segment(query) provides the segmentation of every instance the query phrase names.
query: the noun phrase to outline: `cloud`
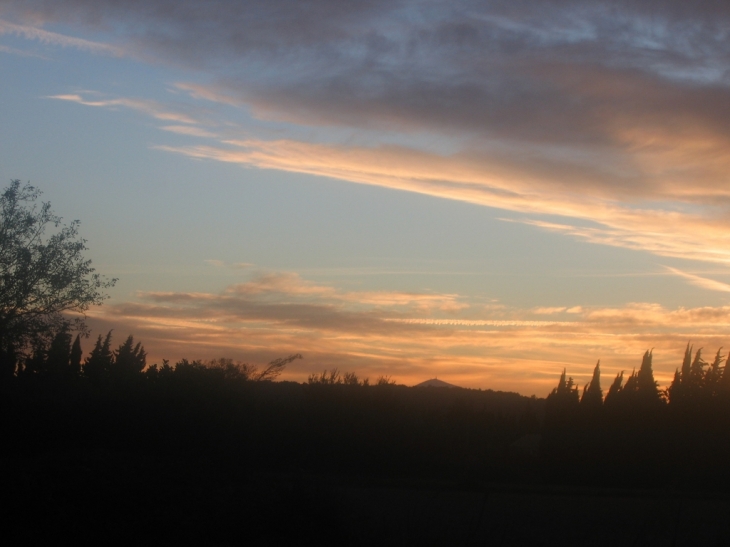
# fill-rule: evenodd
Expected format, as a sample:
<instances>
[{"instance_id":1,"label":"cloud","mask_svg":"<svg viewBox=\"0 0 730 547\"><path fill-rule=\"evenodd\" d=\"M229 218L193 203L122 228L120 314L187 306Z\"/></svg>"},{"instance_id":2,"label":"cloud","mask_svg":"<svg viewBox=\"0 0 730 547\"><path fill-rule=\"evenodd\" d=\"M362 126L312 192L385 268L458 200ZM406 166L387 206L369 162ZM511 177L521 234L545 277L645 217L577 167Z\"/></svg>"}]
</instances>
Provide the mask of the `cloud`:
<instances>
[{"instance_id":1,"label":"cloud","mask_svg":"<svg viewBox=\"0 0 730 547\"><path fill-rule=\"evenodd\" d=\"M134 301L112 304L93 310L91 321L99 333L114 327L116 333L131 333L145 344L152 360L224 356L261 363L284 354L302 352L306 357L286 378L303 382L310 373L334 367L368 375L389 374L410 385L436 374L473 387L513 390L543 396L553 387L564 366L579 383L589 382L595 360L600 359L606 377L637 366L645 349L654 348L656 376L661 385L667 385L681 360L687 340L711 349L727 345L730 328L730 306L670 309L655 303L638 302L616 307L576 306L558 320L535 320L535 309L520 309L502 305L481 307L449 306L465 302L456 294L349 291L307 280L292 272L273 272L252 275L248 280L217 292L141 292Z\"/></svg>"},{"instance_id":2,"label":"cloud","mask_svg":"<svg viewBox=\"0 0 730 547\"><path fill-rule=\"evenodd\" d=\"M539 307L532 310L533 313L539 315L550 315L566 311L567 307Z\"/></svg>"},{"instance_id":3,"label":"cloud","mask_svg":"<svg viewBox=\"0 0 730 547\"><path fill-rule=\"evenodd\" d=\"M184 135L195 137L211 138L215 138L217 136L215 134L201 128L197 127L186 126L180 125L170 125L161 127L162 130Z\"/></svg>"},{"instance_id":4,"label":"cloud","mask_svg":"<svg viewBox=\"0 0 730 547\"><path fill-rule=\"evenodd\" d=\"M32 57L42 59L48 59L43 56L36 53L31 52L0 45L0 52L23 57Z\"/></svg>"},{"instance_id":5,"label":"cloud","mask_svg":"<svg viewBox=\"0 0 730 547\"><path fill-rule=\"evenodd\" d=\"M635 249L659 255L725 263L730 260L730 246L726 239L730 198L726 177L730 169L730 74L728 70L730 9L715 2L698 2L690 9L678 2L537 2L432 2L428 10L421 2L250 1L245 3L221 0L210 10L190 1L152 0L145 3L73 0L59 8L56 2L40 1L2 2L4 17L34 23L24 29L55 25L114 36L129 54L189 70L198 81L173 84L174 89L226 109L218 113L221 127L229 122L231 107L250 123L240 136L202 145L157 147L194 157L271 169L309 173L452 199L524 213L528 224L592 242ZM160 119L195 125L193 119L161 105L134 99L91 101L69 94L66 99L94 106L126 106ZM214 138L206 129L169 125L162 129L200 138ZM274 130L285 137L271 139Z\"/></svg>"},{"instance_id":6,"label":"cloud","mask_svg":"<svg viewBox=\"0 0 730 547\"><path fill-rule=\"evenodd\" d=\"M241 262L229 263L221 260L213 259L208 259L203 262L215 266L219 268L228 268L238 270L242 269L246 269L255 266L251 263Z\"/></svg>"},{"instance_id":7,"label":"cloud","mask_svg":"<svg viewBox=\"0 0 730 547\"><path fill-rule=\"evenodd\" d=\"M657 203L647 202L641 207L617 200L567 192L547 174L534 173L522 166L505 164L500 158L478 157L464 153L447 156L396 146L358 147L317 144L286 140L268 141L249 139L244 141L228 140L217 146L204 145L176 146L158 145L158 149L197 158L288 171L308 173L461 201L533 215L551 215L576 218L588 222L589 226L530 219L518 220L543 229L555 231L592 242L651 252L658 255L724 263L730 262L730 246L727 241L728 222L699 205L685 211L666 209L666 202ZM722 191L718 188L714 191L716 200Z\"/></svg>"},{"instance_id":8,"label":"cloud","mask_svg":"<svg viewBox=\"0 0 730 547\"><path fill-rule=\"evenodd\" d=\"M687 280L691 284L707 290L723 292L730 292L730 285L728 284L707 278L702 277L675 269L676 268L666 267L667 270L674 274Z\"/></svg>"},{"instance_id":9,"label":"cloud","mask_svg":"<svg viewBox=\"0 0 730 547\"><path fill-rule=\"evenodd\" d=\"M121 107L128 108L160 120L189 124L193 125L200 122L194 118L184 113L173 111L155 101L131 98L122 98L95 100L84 99L80 94L60 94L58 95L49 96L46 98L72 102L86 106L103 107L110 108ZM194 127L189 129L195 131Z\"/></svg>"},{"instance_id":10,"label":"cloud","mask_svg":"<svg viewBox=\"0 0 730 547\"><path fill-rule=\"evenodd\" d=\"M9 34L20 36L46 44L64 47L69 47L86 51L98 54L109 54L117 56L121 56L124 52L119 48L111 45L68 36L43 30L35 27L15 24L0 19L0 35Z\"/></svg>"},{"instance_id":11,"label":"cloud","mask_svg":"<svg viewBox=\"0 0 730 547\"><path fill-rule=\"evenodd\" d=\"M214 87L209 85L196 84L192 83L179 82L174 84L174 88L184 91L194 98L235 106L243 106L245 103L239 99L237 99Z\"/></svg>"}]
</instances>

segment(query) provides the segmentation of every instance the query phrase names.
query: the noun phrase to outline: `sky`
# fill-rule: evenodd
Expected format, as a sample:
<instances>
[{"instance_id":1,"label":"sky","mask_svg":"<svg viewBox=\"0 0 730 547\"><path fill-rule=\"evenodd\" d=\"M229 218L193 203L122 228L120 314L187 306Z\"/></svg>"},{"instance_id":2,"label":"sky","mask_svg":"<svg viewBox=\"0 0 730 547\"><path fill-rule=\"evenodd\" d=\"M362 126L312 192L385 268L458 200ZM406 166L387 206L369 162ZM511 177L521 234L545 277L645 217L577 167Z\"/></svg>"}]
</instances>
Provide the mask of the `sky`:
<instances>
[{"instance_id":1,"label":"sky","mask_svg":"<svg viewBox=\"0 0 730 547\"><path fill-rule=\"evenodd\" d=\"M522 1L156 0L0 1L0 182L31 181L64 220L79 219L95 270L118 281L103 306L89 310L92 338L113 328L116 343L131 334L145 345L151 362L227 357L255 364L302 352L281 378L296 381L333 367L373 379L385 374L408 386L434 377L466 387L547 395L565 367L579 385L586 383L600 358L604 389L618 372L639 366L643 352L653 348L655 377L667 386L689 341L709 357L730 341L730 6L727 2Z\"/></svg>"}]
</instances>

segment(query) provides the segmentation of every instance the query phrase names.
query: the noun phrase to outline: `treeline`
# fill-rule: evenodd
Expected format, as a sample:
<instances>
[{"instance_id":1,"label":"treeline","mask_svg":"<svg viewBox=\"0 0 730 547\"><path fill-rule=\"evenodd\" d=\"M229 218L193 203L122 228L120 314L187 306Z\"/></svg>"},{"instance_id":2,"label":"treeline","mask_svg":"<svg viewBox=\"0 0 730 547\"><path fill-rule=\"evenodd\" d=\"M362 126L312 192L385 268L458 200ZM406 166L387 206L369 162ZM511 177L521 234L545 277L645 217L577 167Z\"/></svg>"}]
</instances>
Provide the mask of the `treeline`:
<instances>
[{"instance_id":1,"label":"treeline","mask_svg":"<svg viewBox=\"0 0 730 547\"><path fill-rule=\"evenodd\" d=\"M655 380L652 367L653 351L647 350L643 356L639 370L634 369L625 380L623 370L616 375L604 397L600 374L600 360L596 363L590 383L585 384L581 393L571 377L567 377L564 370L557 385L546 398L546 427L553 427L569 424L579 418L585 422L611 418L623 419L624 415L633 414L636 420L683 414L693 414L699 412L712 413L722 408L730 408L730 355L726 357L721 354L722 348L718 349L711 364L702 358L702 348L693 352L693 348L688 342L681 366L676 369L672 383L666 389L661 389Z\"/></svg>"},{"instance_id":2,"label":"treeline","mask_svg":"<svg viewBox=\"0 0 730 547\"><path fill-rule=\"evenodd\" d=\"M430 475L485 468L483 462L507 462L509 445L525 434L539 432L544 400L512 393L463 389L413 388L398 385L386 375L373 380L334 369L311 375L306 383L273 382L289 364L303 356L295 354L258 366L221 358L206 361L182 359L176 363L148 364L144 347L131 336L114 348L111 331L105 336L99 336L89 354L82 355L79 336L73 339L64 330L15 363L14 373L0 383L6 438L15 439L14 450L38 451L109 446L131 450L166 450L175 445L183 455L203 442L264 468L324 470L348 473L355 471L370 473Z\"/></svg>"},{"instance_id":3,"label":"treeline","mask_svg":"<svg viewBox=\"0 0 730 547\"><path fill-rule=\"evenodd\" d=\"M596 364L591 381L580 390L565 371L545 402L545 421L542 429L541 458L547 474L553 477L572 476L584 483L623 487L656 487L730 489L730 470L724 462L730 461L730 365L719 349L710 363L703 360L701 348L695 351L689 343L670 385L662 390L655 380L652 368L652 350L643 355L640 367L625 378L623 371L614 378L604 396L600 375L600 362Z\"/></svg>"},{"instance_id":4,"label":"treeline","mask_svg":"<svg viewBox=\"0 0 730 547\"><path fill-rule=\"evenodd\" d=\"M12 378L25 379L47 379L58 381L83 380L95 386L108 385L133 380L154 382L179 377L204 382L225 382L229 383L272 380L278 377L288 364L302 357L299 353L273 360L262 368L246 363L235 362L227 358L218 358L207 361L182 359L173 365L165 359L160 367L157 363L147 367L147 354L141 342L135 343L134 338L131 334L116 349L112 349L112 330L103 337L99 335L91 352L83 359L80 333L74 339L66 325L53 336L37 341L30 354L23 356L12 350L2 355L3 377L6 382ZM340 377L336 372L335 379Z\"/></svg>"},{"instance_id":5,"label":"treeline","mask_svg":"<svg viewBox=\"0 0 730 547\"><path fill-rule=\"evenodd\" d=\"M689 344L671 386L662 390L654 378L651 350L645 353L637 370L615 376L605 392L601 384L600 362L596 364L592 379L580 389L564 370L557 385L545 399L487 390L405 387L384 376L372 382L353 373L328 370L309 376L307 383L273 382L287 366L302 355L296 354L257 366L222 358L147 365L145 348L131 336L114 348L111 332L98 338L88 354L82 355L80 339L62 331L15 363L14 371L0 385L4 437L17 455L49 451L98 449L175 452L175 458L212 450L257 469L429 477L482 481L533 481L636 488L663 486L668 481L682 488L730 487L730 467L719 465L690 465L686 462L730 462L730 367L720 350L709 364Z\"/></svg>"}]
</instances>

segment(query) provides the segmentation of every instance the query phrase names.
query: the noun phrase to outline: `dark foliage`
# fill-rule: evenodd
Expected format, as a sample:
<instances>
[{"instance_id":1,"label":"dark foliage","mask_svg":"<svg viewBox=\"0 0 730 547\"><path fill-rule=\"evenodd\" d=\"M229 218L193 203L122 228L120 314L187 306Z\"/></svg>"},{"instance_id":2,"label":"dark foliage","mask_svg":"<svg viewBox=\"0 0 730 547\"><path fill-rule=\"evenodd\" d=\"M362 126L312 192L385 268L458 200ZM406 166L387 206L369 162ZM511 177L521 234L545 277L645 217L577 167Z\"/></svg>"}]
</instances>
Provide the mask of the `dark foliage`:
<instances>
[{"instance_id":1,"label":"dark foliage","mask_svg":"<svg viewBox=\"0 0 730 547\"><path fill-rule=\"evenodd\" d=\"M22 356L36 353L37 347L58 336L65 337L72 326L83 332L85 328L82 316L71 322L66 314L72 312L83 314L90 306L100 304L105 298L104 290L114 285L115 280L108 280L96 273L89 260L84 259L83 253L87 250L85 240L79 237L79 221L64 225L61 218L54 214L48 202L36 204L41 192L29 184L22 185L19 180L14 180L0 195L0 380L13 375ZM64 355L55 354L47 356L34 355L33 367L45 359L49 369L42 372L59 373L67 368ZM59 347L64 346L65 340L59 340Z\"/></svg>"}]
</instances>

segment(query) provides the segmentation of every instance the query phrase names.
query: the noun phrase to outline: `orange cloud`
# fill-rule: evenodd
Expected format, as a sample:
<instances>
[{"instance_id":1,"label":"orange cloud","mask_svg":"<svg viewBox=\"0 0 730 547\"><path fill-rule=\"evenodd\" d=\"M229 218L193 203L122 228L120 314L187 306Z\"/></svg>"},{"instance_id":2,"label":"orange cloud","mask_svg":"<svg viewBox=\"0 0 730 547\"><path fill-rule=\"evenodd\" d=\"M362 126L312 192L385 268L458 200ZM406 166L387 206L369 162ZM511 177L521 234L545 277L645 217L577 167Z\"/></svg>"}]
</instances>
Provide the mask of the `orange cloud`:
<instances>
[{"instance_id":1,"label":"orange cloud","mask_svg":"<svg viewBox=\"0 0 730 547\"><path fill-rule=\"evenodd\" d=\"M95 311L90 321L99 333L112 326L119 333L132 333L145 344L152 360L225 356L260 363L285 354L301 352L306 359L287 372L286 378L303 382L310 373L334 367L372 376L389 373L402 383L413 384L436 375L459 385L516 391L543 396L552 388L563 366L580 383L589 381L595 361L600 358L607 383L610 376L637 366L645 349L654 348L656 376L661 385L667 385L680 362L687 340L710 349L729 345L730 306L669 309L654 303L636 303L618 307L577 307L560 311L550 309L560 320L534 320L535 309L524 310L502 306L474 308L449 309L451 304L464 302L458 295L447 294L341 291L334 287L313 283L292 273L268 273L217 293L151 292L139 294L136 301L109 305Z\"/></svg>"},{"instance_id":2,"label":"orange cloud","mask_svg":"<svg viewBox=\"0 0 730 547\"><path fill-rule=\"evenodd\" d=\"M306 143L286 140L268 141L250 139L245 141L227 140L220 146L190 146L182 147L158 146L154 148L197 158L255 166L261 168L300 172L468 202L522 213L543 215L549 214L591 222L589 226L526 219L521 222L597 243L647 251L658 255L725 263L730 263L730 244L726 235L729 228L727 221L705 213L704 208L696 212L673 210L665 204L638 206L601 196L604 190L591 192L590 172L581 195L565 191L549 174L541 176L497 158L476 158L470 154L463 153L446 156L395 146L359 148Z\"/></svg>"},{"instance_id":3,"label":"orange cloud","mask_svg":"<svg viewBox=\"0 0 730 547\"><path fill-rule=\"evenodd\" d=\"M677 269L669 267L666 267L668 271L687 280L690 284L709 290L723 292L730 292L730 285L718 281L681 271Z\"/></svg>"}]
</instances>

